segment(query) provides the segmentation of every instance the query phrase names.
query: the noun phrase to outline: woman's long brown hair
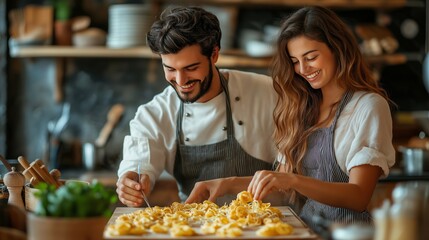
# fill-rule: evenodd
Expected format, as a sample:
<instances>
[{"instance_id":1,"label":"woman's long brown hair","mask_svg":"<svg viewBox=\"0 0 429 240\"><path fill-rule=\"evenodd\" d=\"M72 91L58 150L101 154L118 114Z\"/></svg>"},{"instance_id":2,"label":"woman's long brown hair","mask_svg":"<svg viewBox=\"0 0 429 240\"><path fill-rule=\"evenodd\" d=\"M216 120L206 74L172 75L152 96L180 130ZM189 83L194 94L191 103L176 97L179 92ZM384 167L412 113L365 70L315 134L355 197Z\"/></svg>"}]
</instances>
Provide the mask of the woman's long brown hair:
<instances>
[{"instance_id":1,"label":"woman's long brown hair","mask_svg":"<svg viewBox=\"0 0 429 240\"><path fill-rule=\"evenodd\" d=\"M356 39L345 23L332 11L324 7L315 6L302 8L283 21L276 45L277 50L273 60L271 71L274 82L274 87L279 97L274 112L274 117L276 128L274 134L275 143L281 155L285 160L285 172L302 174L302 160L306 152L308 136L317 128L322 94L320 89L313 89L308 82L296 73L287 48L288 41L299 36L305 36L311 39L325 43L332 51L337 62L336 80L342 89L354 91L364 91L376 93L388 99L387 95L383 89L379 87L377 80L373 77L370 70L361 53ZM333 106L330 113L334 112L338 103Z\"/></svg>"}]
</instances>

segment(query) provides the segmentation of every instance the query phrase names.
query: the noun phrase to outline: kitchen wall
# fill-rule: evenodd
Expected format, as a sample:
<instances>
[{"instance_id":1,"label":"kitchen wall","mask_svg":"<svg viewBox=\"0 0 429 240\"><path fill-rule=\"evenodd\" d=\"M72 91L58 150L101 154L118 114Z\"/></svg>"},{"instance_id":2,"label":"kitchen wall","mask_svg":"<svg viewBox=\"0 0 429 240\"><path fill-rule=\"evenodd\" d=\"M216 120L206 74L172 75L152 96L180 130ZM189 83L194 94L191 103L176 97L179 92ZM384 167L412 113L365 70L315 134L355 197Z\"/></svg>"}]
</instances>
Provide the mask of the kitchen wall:
<instances>
[{"instance_id":1,"label":"kitchen wall","mask_svg":"<svg viewBox=\"0 0 429 240\"><path fill-rule=\"evenodd\" d=\"M31 162L38 157L47 161L48 141L48 126L56 123L60 117L65 103L70 104L70 116L64 129L59 136L61 144L59 158L61 168L82 168L81 157L82 143L94 142L106 121L108 111L113 104L120 103L125 106L125 112L104 149L106 160L101 168L106 169L116 169L121 157L122 138L129 132L128 123L133 117L138 106L148 101L166 86L159 60L154 60L135 58L65 58L65 75L63 85L64 100L60 103L54 100L56 72L56 58L8 58L9 66L7 74L7 104L5 100L5 78L0 74L0 112L7 107L7 114L0 114L0 153L12 159L24 154ZM393 97L403 111L421 109L429 109L429 97L422 87L420 54L415 61L393 66L383 66L381 73L381 82ZM274 23L286 15L287 11L274 8L244 8L239 17L238 26L260 28L260 23ZM90 8L76 7L76 14L90 14L93 21L92 25L107 29L106 11L110 1L76 1ZM424 52L424 41L421 36L424 32L414 39L400 39L405 51ZM340 12L345 17L362 21L373 21L375 16L363 10ZM399 11L393 14L405 18L418 16L417 23L424 23L424 13L407 10ZM151 61L156 61L155 79L149 78ZM240 68L255 72L268 73L267 69ZM399 28L401 23L390 26L393 30ZM235 36L234 45L238 45L238 40ZM4 46L5 42L3 37L0 42ZM414 47L411 51L404 46ZM420 31L424 31L422 25Z\"/></svg>"},{"instance_id":2,"label":"kitchen wall","mask_svg":"<svg viewBox=\"0 0 429 240\"><path fill-rule=\"evenodd\" d=\"M139 104L146 102L165 87L165 82L161 78L151 83L145 80L147 72L147 60L139 59L67 59L66 74L63 82L64 100L60 103L54 102L55 72L55 59L45 59L14 59L10 64L14 66L11 72L10 90L14 88L14 92L10 92L14 97L9 103L8 119L14 119L10 123L8 143L14 148L8 148L8 156L15 157L25 155L31 160L38 158L47 158L45 154L48 149L48 125L50 121L56 123L61 116L64 103L70 103L70 116L64 129L59 137L63 144L60 153L61 161L68 166L72 166L78 164L80 160L81 142L94 142L107 120L107 114L111 106L117 103L125 105L125 111L107 144L105 149L109 159L118 158L123 137L128 130L128 122L133 116Z\"/></svg>"}]
</instances>

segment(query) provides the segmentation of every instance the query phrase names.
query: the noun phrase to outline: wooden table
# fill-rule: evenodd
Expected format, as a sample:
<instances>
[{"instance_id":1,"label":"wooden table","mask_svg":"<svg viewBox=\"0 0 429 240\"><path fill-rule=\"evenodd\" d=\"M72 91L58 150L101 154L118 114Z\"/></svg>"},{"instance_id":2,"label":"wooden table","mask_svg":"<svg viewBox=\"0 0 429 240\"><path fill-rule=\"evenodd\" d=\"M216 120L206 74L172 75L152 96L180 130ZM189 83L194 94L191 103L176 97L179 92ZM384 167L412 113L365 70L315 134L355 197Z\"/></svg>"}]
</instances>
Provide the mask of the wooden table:
<instances>
[{"instance_id":1,"label":"wooden table","mask_svg":"<svg viewBox=\"0 0 429 240\"><path fill-rule=\"evenodd\" d=\"M124 236L112 236L104 235L104 239L113 240L120 240L151 239L189 239L193 240L202 239L245 239L249 240L254 239L320 239L320 237L313 232L297 215L291 208L285 206L278 207L284 216L282 220L286 222L294 227L294 232L290 235L283 236L265 237L261 237L256 235L256 230L248 229L244 230L242 236L234 238L230 238L218 237L214 235L202 235L190 237L173 237L168 234L157 234L151 233L143 235L135 236L130 235ZM133 212L140 209L138 208L117 207L114 212L107 224L113 224L114 222L120 215ZM195 231L199 232L198 227Z\"/></svg>"}]
</instances>

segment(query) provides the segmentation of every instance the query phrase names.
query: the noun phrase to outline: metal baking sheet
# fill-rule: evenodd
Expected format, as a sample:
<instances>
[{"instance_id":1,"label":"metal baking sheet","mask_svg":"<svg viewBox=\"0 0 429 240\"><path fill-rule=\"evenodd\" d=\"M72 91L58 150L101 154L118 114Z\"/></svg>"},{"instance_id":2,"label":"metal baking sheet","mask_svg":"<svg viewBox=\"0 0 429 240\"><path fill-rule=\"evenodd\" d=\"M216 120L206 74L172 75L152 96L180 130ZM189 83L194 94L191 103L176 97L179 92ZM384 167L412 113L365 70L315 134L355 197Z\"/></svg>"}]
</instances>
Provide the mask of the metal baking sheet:
<instances>
[{"instance_id":1,"label":"metal baking sheet","mask_svg":"<svg viewBox=\"0 0 429 240\"><path fill-rule=\"evenodd\" d=\"M294 227L294 231L291 235L263 237L256 235L256 231L260 228L251 228L243 230L243 235L239 237L230 238L224 237L220 237L213 235L200 235L189 237L173 237L168 234L161 234L149 233L142 235L134 236L136 235L115 236L111 236L105 233L104 235L104 239L115 240L156 239L180 240L187 239L195 240L200 239L245 239L249 240L254 239L319 239L320 237L311 230L297 215L290 207L284 206L276 207L281 210L283 216L282 220L287 223ZM118 217L123 214L130 213L140 209L140 208L117 207L106 225L113 224ZM200 231L198 227L194 227L197 233Z\"/></svg>"}]
</instances>

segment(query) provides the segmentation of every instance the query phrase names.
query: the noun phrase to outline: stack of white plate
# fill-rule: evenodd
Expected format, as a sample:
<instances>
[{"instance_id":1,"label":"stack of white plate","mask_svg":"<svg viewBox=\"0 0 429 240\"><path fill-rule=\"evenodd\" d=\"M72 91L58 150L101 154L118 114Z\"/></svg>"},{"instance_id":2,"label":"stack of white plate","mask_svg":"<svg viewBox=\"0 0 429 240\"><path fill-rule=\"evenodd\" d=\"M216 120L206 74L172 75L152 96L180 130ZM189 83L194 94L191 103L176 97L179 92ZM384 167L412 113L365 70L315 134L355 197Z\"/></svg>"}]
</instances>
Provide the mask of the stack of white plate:
<instances>
[{"instance_id":1,"label":"stack of white plate","mask_svg":"<svg viewBox=\"0 0 429 240\"><path fill-rule=\"evenodd\" d=\"M145 45L146 39L146 35L152 23L151 20L150 8L149 5L141 4L116 4L110 6L109 11L109 27L107 41L107 46L111 48L124 48Z\"/></svg>"}]
</instances>

